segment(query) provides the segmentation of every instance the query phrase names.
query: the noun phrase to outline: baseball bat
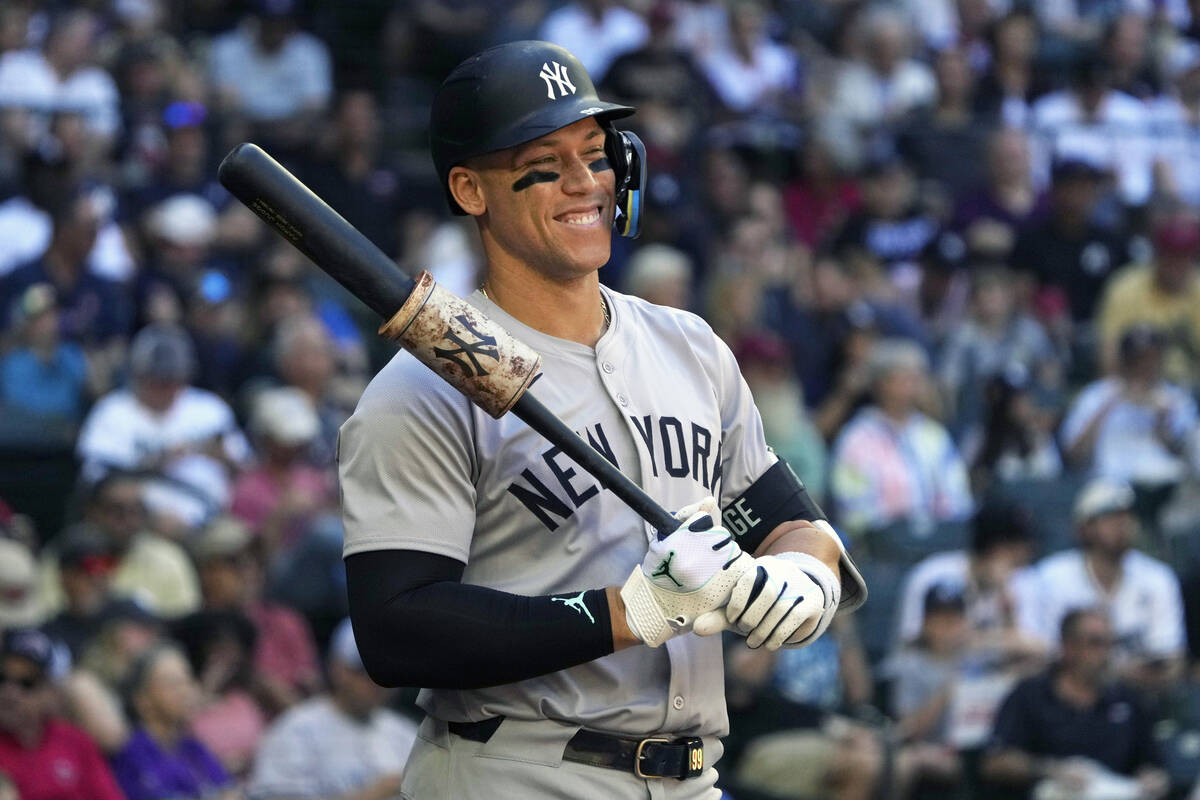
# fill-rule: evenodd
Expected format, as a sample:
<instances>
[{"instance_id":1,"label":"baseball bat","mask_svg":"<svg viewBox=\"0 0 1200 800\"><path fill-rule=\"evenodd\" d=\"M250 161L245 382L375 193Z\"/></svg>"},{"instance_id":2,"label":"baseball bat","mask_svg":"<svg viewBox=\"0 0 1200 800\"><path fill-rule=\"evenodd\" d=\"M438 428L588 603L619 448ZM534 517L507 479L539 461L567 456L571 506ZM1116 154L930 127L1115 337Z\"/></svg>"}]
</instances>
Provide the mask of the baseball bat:
<instances>
[{"instance_id":1,"label":"baseball bat","mask_svg":"<svg viewBox=\"0 0 1200 800\"><path fill-rule=\"evenodd\" d=\"M676 528L679 521L527 391L537 374L540 357L473 307L437 285L426 271L414 281L374 244L256 144L242 142L227 155L218 168L218 179L232 194L352 294L386 320L379 333L398 342L495 418L510 411L578 464L664 536ZM810 497L812 521L826 517Z\"/></svg>"},{"instance_id":2,"label":"baseball bat","mask_svg":"<svg viewBox=\"0 0 1200 800\"><path fill-rule=\"evenodd\" d=\"M238 144L218 167L218 179L232 194L352 294L386 320L391 320L409 301L420 298L421 293L433 294L427 274L414 281L375 245L261 148L251 143ZM506 410L518 417L596 478L662 535L676 529L678 521L525 389L536 375L536 366L514 392ZM425 321L426 333L444 340L442 318ZM472 331L484 330L487 319L475 309L470 322ZM453 339L440 348L443 352L464 349ZM466 370L446 362L445 370L461 374ZM465 352L456 356L471 369L472 362ZM470 334L466 331L454 331L460 340ZM466 376L475 379L492 377L491 369L487 375ZM484 408L498 417L494 407ZM490 335L499 340L494 330Z\"/></svg>"}]
</instances>

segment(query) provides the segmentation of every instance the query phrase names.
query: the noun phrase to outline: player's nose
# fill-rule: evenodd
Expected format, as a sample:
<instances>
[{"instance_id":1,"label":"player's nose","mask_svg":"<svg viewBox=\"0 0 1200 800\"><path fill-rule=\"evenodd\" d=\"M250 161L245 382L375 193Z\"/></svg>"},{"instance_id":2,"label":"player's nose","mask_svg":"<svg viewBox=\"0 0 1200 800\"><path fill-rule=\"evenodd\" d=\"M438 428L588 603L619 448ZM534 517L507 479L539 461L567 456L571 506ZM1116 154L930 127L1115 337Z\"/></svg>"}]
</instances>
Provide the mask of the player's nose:
<instances>
[{"instance_id":1,"label":"player's nose","mask_svg":"<svg viewBox=\"0 0 1200 800\"><path fill-rule=\"evenodd\" d=\"M566 164L562 183L564 191L570 194L584 194L594 191L599 184L597 173L593 172L588 162L582 158L574 157Z\"/></svg>"}]
</instances>

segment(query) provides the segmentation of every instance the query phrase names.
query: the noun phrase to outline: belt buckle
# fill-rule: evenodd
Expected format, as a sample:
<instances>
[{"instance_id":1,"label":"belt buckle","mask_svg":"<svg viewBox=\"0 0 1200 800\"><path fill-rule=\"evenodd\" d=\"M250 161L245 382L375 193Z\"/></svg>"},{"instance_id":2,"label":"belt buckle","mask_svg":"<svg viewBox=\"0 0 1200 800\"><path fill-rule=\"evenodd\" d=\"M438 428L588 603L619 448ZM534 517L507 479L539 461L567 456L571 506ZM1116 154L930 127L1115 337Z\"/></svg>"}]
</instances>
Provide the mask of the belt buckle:
<instances>
[{"instance_id":1,"label":"belt buckle","mask_svg":"<svg viewBox=\"0 0 1200 800\"><path fill-rule=\"evenodd\" d=\"M672 741L666 737L650 737L641 740L638 745L635 755L634 766L635 774L642 779L661 778L665 776L644 773L641 766L644 748L649 744L655 743L668 744Z\"/></svg>"},{"instance_id":2,"label":"belt buckle","mask_svg":"<svg viewBox=\"0 0 1200 800\"><path fill-rule=\"evenodd\" d=\"M685 778L692 778L700 776L704 769L703 740L699 737L684 737L676 740L675 744L681 744L687 747L687 752L685 764L687 771Z\"/></svg>"}]
</instances>

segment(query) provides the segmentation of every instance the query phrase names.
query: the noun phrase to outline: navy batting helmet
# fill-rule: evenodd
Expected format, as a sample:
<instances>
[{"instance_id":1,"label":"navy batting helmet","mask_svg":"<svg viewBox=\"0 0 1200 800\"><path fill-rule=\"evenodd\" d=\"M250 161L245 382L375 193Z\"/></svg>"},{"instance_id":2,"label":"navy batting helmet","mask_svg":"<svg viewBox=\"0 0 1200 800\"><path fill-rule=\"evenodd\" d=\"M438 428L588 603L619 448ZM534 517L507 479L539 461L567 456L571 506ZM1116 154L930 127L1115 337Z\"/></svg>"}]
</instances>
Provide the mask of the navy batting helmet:
<instances>
[{"instance_id":1,"label":"navy batting helmet","mask_svg":"<svg viewBox=\"0 0 1200 800\"><path fill-rule=\"evenodd\" d=\"M645 175L645 148L635 134L614 129L610 120L631 115L636 109L600 100L588 74L576 57L560 46L540 41L518 41L489 48L463 61L446 77L435 97L431 111L430 134L433 159L452 213L465 214L449 192L448 178L451 168L473 157L524 144L587 117L594 117L607 132L606 151L616 176L617 228L625 236L636 237Z\"/></svg>"}]
</instances>

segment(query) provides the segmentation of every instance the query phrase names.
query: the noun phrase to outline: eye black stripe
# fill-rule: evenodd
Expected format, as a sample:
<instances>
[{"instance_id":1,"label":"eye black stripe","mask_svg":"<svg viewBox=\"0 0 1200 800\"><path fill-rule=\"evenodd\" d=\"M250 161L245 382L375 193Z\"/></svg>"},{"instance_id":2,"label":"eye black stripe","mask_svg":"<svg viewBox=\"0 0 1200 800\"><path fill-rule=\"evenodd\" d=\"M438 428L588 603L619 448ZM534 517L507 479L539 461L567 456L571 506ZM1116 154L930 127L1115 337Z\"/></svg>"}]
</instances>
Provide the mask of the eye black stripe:
<instances>
[{"instance_id":1,"label":"eye black stripe","mask_svg":"<svg viewBox=\"0 0 1200 800\"><path fill-rule=\"evenodd\" d=\"M595 173L596 173L613 169L607 157L602 157L588 164L590 170Z\"/></svg>"},{"instance_id":2,"label":"eye black stripe","mask_svg":"<svg viewBox=\"0 0 1200 800\"><path fill-rule=\"evenodd\" d=\"M520 192L538 183L551 182L557 181L560 177L559 173L548 171L531 171L523 176L513 183L511 188L513 192Z\"/></svg>"}]
</instances>

